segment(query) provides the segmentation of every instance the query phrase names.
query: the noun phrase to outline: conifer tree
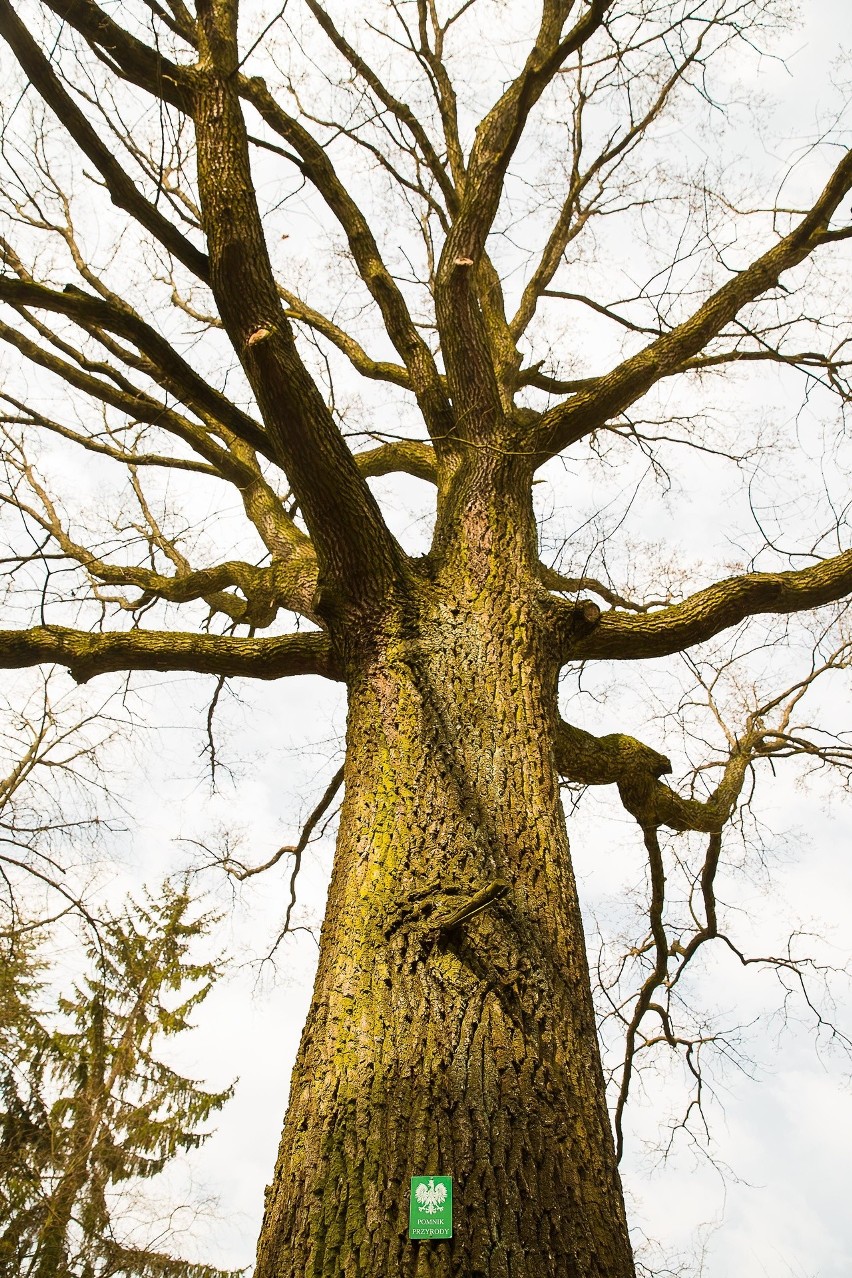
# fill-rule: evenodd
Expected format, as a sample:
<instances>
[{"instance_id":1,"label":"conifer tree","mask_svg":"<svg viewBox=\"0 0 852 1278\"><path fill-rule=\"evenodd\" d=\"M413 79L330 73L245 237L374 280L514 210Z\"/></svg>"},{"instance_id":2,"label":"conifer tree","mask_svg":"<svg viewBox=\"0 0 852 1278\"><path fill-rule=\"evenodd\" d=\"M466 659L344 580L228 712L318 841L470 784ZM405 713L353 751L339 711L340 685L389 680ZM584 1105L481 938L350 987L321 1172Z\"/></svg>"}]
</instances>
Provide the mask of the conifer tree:
<instances>
[{"instance_id":1,"label":"conifer tree","mask_svg":"<svg viewBox=\"0 0 852 1278\"><path fill-rule=\"evenodd\" d=\"M49 1115L43 1099L43 1071L47 1036L34 1009L41 994L43 963L39 960L36 932L19 924L4 931L0 956L0 1274L21 1273L29 1242L38 1228L42 1198L41 1181L50 1174L51 1141Z\"/></svg>"},{"instance_id":2,"label":"conifer tree","mask_svg":"<svg viewBox=\"0 0 852 1278\"><path fill-rule=\"evenodd\" d=\"M189 1029L191 1012L206 998L221 967L217 959L195 960L190 953L214 921L209 914L194 915L187 886L165 883L160 896L129 903L121 914L109 919L86 944L88 971L69 993L58 997L56 1013L46 1013L46 970L35 936L17 929L6 937L7 957L0 983L2 1103L0 1272L46 1278L220 1278L223 1270L182 1260L137 1242L121 1218L121 1187L157 1176L179 1152L198 1147L205 1139L204 1123L230 1098L231 1088L210 1092L159 1059L164 1041Z\"/></svg>"}]
</instances>

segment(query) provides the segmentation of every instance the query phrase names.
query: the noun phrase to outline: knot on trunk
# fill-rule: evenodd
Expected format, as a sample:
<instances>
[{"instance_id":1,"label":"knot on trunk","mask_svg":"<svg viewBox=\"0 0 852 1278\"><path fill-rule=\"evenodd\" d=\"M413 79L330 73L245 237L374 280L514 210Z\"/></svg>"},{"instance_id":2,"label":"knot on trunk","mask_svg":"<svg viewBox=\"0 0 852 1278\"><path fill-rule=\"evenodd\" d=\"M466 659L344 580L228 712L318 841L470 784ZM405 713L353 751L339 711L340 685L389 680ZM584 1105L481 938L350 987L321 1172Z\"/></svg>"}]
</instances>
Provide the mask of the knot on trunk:
<instances>
[{"instance_id":1,"label":"knot on trunk","mask_svg":"<svg viewBox=\"0 0 852 1278\"><path fill-rule=\"evenodd\" d=\"M569 660L574 645L581 642L589 636L599 624L602 613L600 608L592 599L581 599L570 601L549 596L546 606L549 615L552 619L553 630L562 660Z\"/></svg>"},{"instance_id":2,"label":"knot on trunk","mask_svg":"<svg viewBox=\"0 0 852 1278\"><path fill-rule=\"evenodd\" d=\"M385 939L390 940L394 933L404 929L422 934L424 938L435 940L466 922L507 895L511 886L504 880L496 879L471 892L467 887L427 889L402 899L389 913L384 930Z\"/></svg>"}]
</instances>

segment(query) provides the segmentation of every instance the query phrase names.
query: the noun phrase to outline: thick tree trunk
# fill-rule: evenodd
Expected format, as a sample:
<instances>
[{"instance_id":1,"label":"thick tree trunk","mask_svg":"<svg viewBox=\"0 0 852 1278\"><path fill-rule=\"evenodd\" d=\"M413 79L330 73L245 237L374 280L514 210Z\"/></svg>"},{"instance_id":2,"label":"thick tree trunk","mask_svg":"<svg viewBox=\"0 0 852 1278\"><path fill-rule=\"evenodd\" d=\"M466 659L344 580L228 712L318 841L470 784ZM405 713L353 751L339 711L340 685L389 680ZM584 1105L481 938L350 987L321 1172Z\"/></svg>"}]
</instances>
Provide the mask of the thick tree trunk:
<instances>
[{"instance_id":1,"label":"thick tree trunk","mask_svg":"<svg viewBox=\"0 0 852 1278\"><path fill-rule=\"evenodd\" d=\"M534 593L517 580L473 590L469 573L463 590L425 581L414 588L354 666L350 689L345 798L313 1002L293 1076L291 1100L259 1245L257 1278L439 1278L627 1278L634 1273L604 1093L582 930L553 756L557 674ZM448 1242L407 1240L409 1177L422 1174L454 1177L454 1237Z\"/></svg>"}]
</instances>

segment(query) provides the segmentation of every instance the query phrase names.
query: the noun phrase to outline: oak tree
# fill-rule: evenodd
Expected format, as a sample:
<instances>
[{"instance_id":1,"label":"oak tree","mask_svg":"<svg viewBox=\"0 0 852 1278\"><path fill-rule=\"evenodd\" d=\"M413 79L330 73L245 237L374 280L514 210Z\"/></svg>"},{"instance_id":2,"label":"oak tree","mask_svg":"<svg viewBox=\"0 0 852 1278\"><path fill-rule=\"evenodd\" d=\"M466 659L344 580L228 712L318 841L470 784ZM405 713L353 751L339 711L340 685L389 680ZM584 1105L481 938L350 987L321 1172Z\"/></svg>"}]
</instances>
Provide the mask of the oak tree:
<instances>
[{"instance_id":1,"label":"oak tree","mask_svg":"<svg viewBox=\"0 0 852 1278\"><path fill-rule=\"evenodd\" d=\"M715 412L745 370L797 387L842 429L849 362L845 299L826 283L846 249L852 156L834 119L794 175L750 154L752 182L728 169L724 115L740 110L734 70L776 35L786 7L771 0L551 0L515 7L493 0L366 0L357 6L292 0L270 14L227 0L138 0L117 8L88 0L0 1L0 30L19 73L4 113L5 213L0 331L13 372L2 394L14 619L0 635L0 665L61 664L81 683L113 671L188 671L266 681L312 674L347 686L346 760L290 854L294 866L341 784L345 789L316 982L260 1239L256 1275L482 1275L491 1278L627 1278L634 1270L617 1167L626 1098L643 1051L682 1049L692 1070L704 1038L682 1029L680 995L692 959L715 944L750 962L716 897L726 835L762 762L797 756L845 768L850 750L798 716L817 679L849 664L841 611L852 588L845 505L826 500L796 541L754 505L762 538L732 570L658 568L644 552L628 570L603 526L612 453L628 446L665 480L676 445L747 470L763 444L740 401L723 429ZM583 928L560 795L561 785L615 787L647 854L646 930L605 987L624 1042L611 1129ZM560 714L559 677L640 667L682 653L719 732L676 785L668 754L624 731L598 734ZM776 686L743 688L739 720L720 702L719 681L743 649L780 637L793 614L810 614L811 660ZM415 1244L406 1239L408 1177L452 1174L458 1222L452 1242ZM427 545L410 545L375 480L411 476L433 492ZM555 547L540 487L564 467L577 519ZM73 486L110 469L127 477L119 503L76 501ZM688 886L677 903L666 884L676 868ZM798 980L796 955L767 960ZM248 532L232 553L235 508Z\"/></svg>"}]
</instances>

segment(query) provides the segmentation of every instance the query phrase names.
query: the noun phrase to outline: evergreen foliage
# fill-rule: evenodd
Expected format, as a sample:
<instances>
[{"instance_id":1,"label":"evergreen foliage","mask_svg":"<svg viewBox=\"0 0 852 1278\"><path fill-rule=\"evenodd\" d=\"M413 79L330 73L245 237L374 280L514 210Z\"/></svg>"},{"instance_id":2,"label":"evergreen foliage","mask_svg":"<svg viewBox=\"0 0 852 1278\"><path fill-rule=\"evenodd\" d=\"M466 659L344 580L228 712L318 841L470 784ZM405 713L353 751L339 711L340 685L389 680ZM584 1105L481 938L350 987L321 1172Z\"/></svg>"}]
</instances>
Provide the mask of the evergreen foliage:
<instances>
[{"instance_id":1,"label":"evergreen foliage","mask_svg":"<svg viewBox=\"0 0 852 1278\"><path fill-rule=\"evenodd\" d=\"M190 954L214 921L210 914L193 915L188 886L166 883L158 897L147 893L144 902L130 901L119 915L109 918L86 944L87 971L82 980L58 998L55 1011L47 1011L49 969L43 956L48 938L42 933L17 927L4 934L4 961L0 969L0 1273L31 1278L225 1278L225 1270L192 1263L142 1244L121 1217L124 1188L158 1175L178 1153L198 1147L206 1138L205 1123L229 1098L233 1088L210 1092L160 1059L164 1042L189 1028L191 1012L206 998L221 968L219 960L196 960Z\"/></svg>"}]
</instances>

